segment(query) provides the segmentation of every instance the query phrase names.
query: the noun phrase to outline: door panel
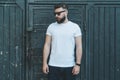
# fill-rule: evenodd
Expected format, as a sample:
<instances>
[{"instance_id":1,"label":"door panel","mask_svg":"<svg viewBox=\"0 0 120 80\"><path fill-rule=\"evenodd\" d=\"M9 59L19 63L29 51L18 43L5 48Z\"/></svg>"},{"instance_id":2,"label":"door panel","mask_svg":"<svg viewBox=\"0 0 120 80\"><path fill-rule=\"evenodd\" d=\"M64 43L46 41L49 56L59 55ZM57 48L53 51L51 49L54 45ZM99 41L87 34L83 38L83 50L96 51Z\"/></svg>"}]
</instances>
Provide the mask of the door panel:
<instances>
[{"instance_id":1,"label":"door panel","mask_svg":"<svg viewBox=\"0 0 120 80\"><path fill-rule=\"evenodd\" d=\"M19 80L23 79L24 80L24 54L23 39L24 39L23 36L24 32L23 30L24 26L23 21L23 9L19 8L19 6L15 3L12 4L8 3L9 4L5 3L1 3L0 6L0 76L1 80Z\"/></svg>"},{"instance_id":2,"label":"door panel","mask_svg":"<svg viewBox=\"0 0 120 80\"><path fill-rule=\"evenodd\" d=\"M28 53L29 51L28 55L29 59L28 57L29 63L28 62L29 68L28 76L29 74L29 80L41 80L46 79L46 74L45 76L42 72L42 52L45 38L45 34L48 26L49 24L55 21L53 11L53 5L29 5L29 22L28 26L29 24L28 31L28 38L27 42L28 46ZM85 9L84 5L70 5L69 17L71 21L73 21L79 24L82 30L82 31L84 35L83 29L83 25L85 17ZM82 67L81 71L84 70L85 70L85 64L83 64ZM78 79L79 80L81 76L79 74ZM83 78L85 77L83 76L82 76Z\"/></svg>"},{"instance_id":3,"label":"door panel","mask_svg":"<svg viewBox=\"0 0 120 80\"><path fill-rule=\"evenodd\" d=\"M120 38L119 36L120 34L118 30L119 29L118 25L119 25L118 21L120 20L120 6L114 5L96 5L98 4L94 5L90 8L89 7L88 16L88 41L89 43L87 45L88 53L86 53L90 55L88 57L89 69L89 73L88 80L116 80L120 79L120 77L117 75L120 75L120 70L119 72L120 65L117 63L120 61L117 56L119 56L118 51L119 53L120 47L120 46L117 45L120 44ZM117 34L119 35L116 35Z\"/></svg>"}]
</instances>

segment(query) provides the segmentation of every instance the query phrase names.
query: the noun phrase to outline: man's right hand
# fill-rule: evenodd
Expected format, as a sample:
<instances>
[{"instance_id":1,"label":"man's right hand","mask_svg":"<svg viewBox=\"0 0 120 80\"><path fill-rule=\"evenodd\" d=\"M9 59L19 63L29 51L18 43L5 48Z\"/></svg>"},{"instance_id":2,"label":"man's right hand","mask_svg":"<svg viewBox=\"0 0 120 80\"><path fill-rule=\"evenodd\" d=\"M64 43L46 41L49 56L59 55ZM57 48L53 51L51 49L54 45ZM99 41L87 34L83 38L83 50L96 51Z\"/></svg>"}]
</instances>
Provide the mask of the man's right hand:
<instances>
[{"instance_id":1,"label":"man's right hand","mask_svg":"<svg viewBox=\"0 0 120 80\"><path fill-rule=\"evenodd\" d=\"M43 64L43 73L48 74L49 70L48 64Z\"/></svg>"}]
</instances>

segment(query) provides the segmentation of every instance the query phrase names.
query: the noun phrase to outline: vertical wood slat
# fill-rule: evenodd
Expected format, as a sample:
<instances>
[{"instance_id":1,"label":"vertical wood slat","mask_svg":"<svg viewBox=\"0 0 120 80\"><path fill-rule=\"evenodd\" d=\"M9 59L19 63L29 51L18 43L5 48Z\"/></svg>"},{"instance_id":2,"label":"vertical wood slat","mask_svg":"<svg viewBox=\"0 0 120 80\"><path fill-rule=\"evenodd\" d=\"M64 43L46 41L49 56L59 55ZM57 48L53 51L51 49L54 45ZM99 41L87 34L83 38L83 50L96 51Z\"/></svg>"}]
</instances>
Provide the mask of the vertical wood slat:
<instances>
[{"instance_id":1,"label":"vertical wood slat","mask_svg":"<svg viewBox=\"0 0 120 80\"><path fill-rule=\"evenodd\" d=\"M105 79L109 80L109 56L110 58L109 53L109 42L110 44L109 37L110 39L109 33L110 35L109 30L109 19L110 21L109 12L109 8L105 8L105 27L104 25L105 29L105 35L104 33L105 37L105 41L104 39L105 45L104 43L105 49L105 53L104 51L105 55L105 61L103 62L105 62L104 66L105 70L105 78L103 79L107 80Z\"/></svg>"},{"instance_id":2,"label":"vertical wood slat","mask_svg":"<svg viewBox=\"0 0 120 80\"><path fill-rule=\"evenodd\" d=\"M23 66L24 62L24 53L23 55L24 51L23 44L24 40L23 33L24 35L24 30L23 32L24 28L23 25L24 27L23 20L23 10L22 12L20 7L19 10L18 8L16 12L17 16L16 18L17 20L16 24L17 23L16 25L20 28L17 28L16 30L17 36L20 36L16 38L18 39L16 39L17 41L17 42L18 49L17 54L18 52L17 57L18 70L20 70L18 72L20 80L22 80L22 77L25 75L23 74L24 68L26 66Z\"/></svg>"},{"instance_id":3,"label":"vertical wood slat","mask_svg":"<svg viewBox=\"0 0 120 80\"><path fill-rule=\"evenodd\" d=\"M100 8L98 9L100 9L99 14L100 14L99 19L100 23L99 21L99 71L98 75L100 75L99 78L99 80L104 80L104 70L105 72L104 68L104 51L105 47L102 45L104 45L104 41L105 37L104 35L105 31L104 26L105 28L104 23L105 25L104 21L105 17L104 12L105 14L104 10L105 11L104 7ZM102 63L103 65L101 65Z\"/></svg>"},{"instance_id":4,"label":"vertical wood slat","mask_svg":"<svg viewBox=\"0 0 120 80\"><path fill-rule=\"evenodd\" d=\"M3 49L3 31L2 33L3 29L3 8L4 7L0 6L0 16L1 14L0 21L0 55L2 55L2 52L1 52Z\"/></svg>"},{"instance_id":5,"label":"vertical wood slat","mask_svg":"<svg viewBox=\"0 0 120 80\"><path fill-rule=\"evenodd\" d=\"M3 23L4 27L3 28L3 37L4 35L3 40L4 40L3 43L4 46L3 47L4 54L3 52L4 58L2 61L3 61L3 72L4 70L3 75L7 75L3 77L3 80L6 79L4 80L9 79L9 71L8 73L9 69L9 65L8 67L9 63L9 46L8 48L9 44L9 7L7 7L7 6L3 8L4 10L3 9L4 13L3 18L4 18Z\"/></svg>"},{"instance_id":6,"label":"vertical wood slat","mask_svg":"<svg viewBox=\"0 0 120 80\"><path fill-rule=\"evenodd\" d=\"M98 57L99 53L98 51L99 51L98 47L99 48L98 44L99 45L98 39L99 41L99 29L98 31L99 27L99 19L98 21L99 17L98 14L99 16L99 8L96 8L95 10L94 21L93 34L94 34L93 38L94 36L93 40L95 43L96 44L92 44L94 48L93 52L94 56L94 60L93 65L94 63L94 70L95 68L94 73L94 78L92 79L97 80L98 80L98 76L99 78L98 73L98 67L99 63L98 65L99 55ZM97 54L96 55L96 53L97 53Z\"/></svg>"},{"instance_id":7,"label":"vertical wood slat","mask_svg":"<svg viewBox=\"0 0 120 80\"><path fill-rule=\"evenodd\" d=\"M16 73L17 73L16 77L20 79L21 79L21 75L20 73L21 71L20 67L19 63L20 65L20 60L21 54L19 48L20 50L20 44L19 43L21 42L20 38L22 38L20 34L21 32L20 33L21 28L20 29L18 28L15 29L16 37L16 42L15 47L15 51L16 57L15 55L16 59L16 62L15 63L17 64L16 69ZM16 7L16 13L15 11L16 15L16 23L15 21L16 25L16 26L21 27L21 25L19 22L21 19L22 18L21 13L20 15L21 12L19 8L17 9ZM21 16L21 18L19 17ZM18 17L18 15L19 15L19 16ZM18 36L20 37L17 37Z\"/></svg>"},{"instance_id":8,"label":"vertical wood slat","mask_svg":"<svg viewBox=\"0 0 120 80\"><path fill-rule=\"evenodd\" d=\"M115 15L115 8L111 8L109 12L110 13L109 16L111 18L110 21L110 26L109 24L110 31L108 32L112 33L110 35L110 45L109 43L110 49L109 47L110 51L110 57L111 55L110 60L110 65L109 63L110 67L109 65L110 72L109 70L110 74L108 75L110 76L110 80L115 80L115 70L114 63L115 65L114 61L115 62L114 58L115 60L115 54L114 56L115 52L114 54L115 48L114 46L115 42L115 37L114 39L115 35L115 28L114 30L115 26L115 21L114 21L116 16ZM113 28L113 26L114 26L114 27Z\"/></svg>"},{"instance_id":9,"label":"vertical wood slat","mask_svg":"<svg viewBox=\"0 0 120 80\"><path fill-rule=\"evenodd\" d=\"M93 70L94 72L94 66L93 68L94 63L93 65L94 58L93 54L94 56L93 51L93 41L94 43L93 39L94 34L93 33L93 29L94 25L92 24L94 21L94 16L93 18L94 14L93 12L94 8L89 8L88 11L88 15L89 17L88 22L89 30L88 28L89 32L90 33L86 33L89 34L88 37L88 42L89 46L88 49L90 52L91 53L87 52L91 55L87 55L90 56L90 60L89 58L90 62L89 60L90 64L89 62L90 67L89 65L90 68L88 69L89 71L89 75L90 79L88 80L93 80L94 74ZM93 36L91 36L92 34ZM91 75L91 73L92 73L92 74Z\"/></svg>"},{"instance_id":10,"label":"vertical wood slat","mask_svg":"<svg viewBox=\"0 0 120 80\"><path fill-rule=\"evenodd\" d=\"M3 8L4 7L0 6L0 16L1 14L0 21L0 73L1 73L0 77L4 76L3 75L3 61L2 60L4 59L3 48L3 44L4 46L3 41L3 15L4 13Z\"/></svg>"},{"instance_id":11,"label":"vertical wood slat","mask_svg":"<svg viewBox=\"0 0 120 80\"><path fill-rule=\"evenodd\" d=\"M116 55L115 59L116 63L115 61L116 65L115 63L116 67L115 65L116 69L115 68L116 74L115 72L116 76L115 74L116 80L119 80L120 78L120 30L119 32L120 28L120 7L118 8L117 6L116 11L116 28L115 32L116 30L115 35L116 33L115 38L115 45L116 43L115 47Z\"/></svg>"},{"instance_id":12,"label":"vertical wood slat","mask_svg":"<svg viewBox=\"0 0 120 80\"><path fill-rule=\"evenodd\" d=\"M13 36L11 37L10 38L10 47L11 45L10 50L10 54L11 52L10 59L10 79L12 79L10 80L15 79L15 74L16 76L15 69L15 7L13 6L14 7L10 7L10 36Z\"/></svg>"}]
</instances>

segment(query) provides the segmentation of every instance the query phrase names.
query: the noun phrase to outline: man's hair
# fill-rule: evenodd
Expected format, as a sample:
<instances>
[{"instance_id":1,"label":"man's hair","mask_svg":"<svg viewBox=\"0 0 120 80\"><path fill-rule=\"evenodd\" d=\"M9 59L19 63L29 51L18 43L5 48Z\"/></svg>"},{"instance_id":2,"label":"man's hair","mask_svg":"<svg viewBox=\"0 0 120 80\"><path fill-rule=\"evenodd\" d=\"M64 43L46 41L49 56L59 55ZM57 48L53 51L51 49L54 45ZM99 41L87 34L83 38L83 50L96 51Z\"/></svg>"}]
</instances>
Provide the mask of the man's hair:
<instances>
[{"instance_id":1,"label":"man's hair","mask_svg":"<svg viewBox=\"0 0 120 80\"><path fill-rule=\"evenodd\" d=\"M68 9L68 5L64 3L59 3L54 6L54 10L58 8L61 8L69 10Z\"/></svg>"}]
</instances>

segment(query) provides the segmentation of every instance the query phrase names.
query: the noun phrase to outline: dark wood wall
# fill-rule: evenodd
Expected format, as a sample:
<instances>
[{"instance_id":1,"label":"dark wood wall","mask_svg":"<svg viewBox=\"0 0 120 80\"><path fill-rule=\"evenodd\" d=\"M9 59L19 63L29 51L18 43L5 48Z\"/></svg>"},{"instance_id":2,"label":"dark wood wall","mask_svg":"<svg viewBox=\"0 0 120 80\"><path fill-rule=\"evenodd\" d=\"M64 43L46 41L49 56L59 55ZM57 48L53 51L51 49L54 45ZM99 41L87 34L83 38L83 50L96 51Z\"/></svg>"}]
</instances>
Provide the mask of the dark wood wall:
<instances>
[{"instance_id":1,"label":"dark wood wall","mask_svg":"<svg viewBox=\"0 0 120 80\"><path fill-rule=\"evenodd\" d=\"M119 59L120 53L120 34L119 30L120 30L119 24L120 14L120 1L118 0L56 0L4 0L0 0L0 74L1 72L0 78L3 80L47 80L46 76L42 72L42 51L44 43L45 35L46 30L49 24L55 21L53 12L53 8L54 4L61 2L66 2L69 6L69 20L70 20L78 24L79 24L83 34L83 56L82 60L81 71L76 80L119 80L120 78L120 57Z\"/></svg>"},{"instance_id":2,"label":"dark wood wall","mask_svg":"<svg viewBox=\"0 0 120 80\"><path fill-rule=\"evenodd\" d=\"M24 65L25 67L24 62L25 64L24 57L25 57L24 54L25 54L24 51L25 48L23 42L24 44L24 26L25 28L24 23L25 25L24 20L25 20L24 16L24 12L25 12L23 7L20 7L20 3L19 1L11 0L0 0L0 79L3 80L23 80L24 78L24 72L25 74L24 68L25 70ZM21 1L25 2L22 0L21 0ZM22 4L24 4L23 2Z\"/></svg>"}]
</instances>

